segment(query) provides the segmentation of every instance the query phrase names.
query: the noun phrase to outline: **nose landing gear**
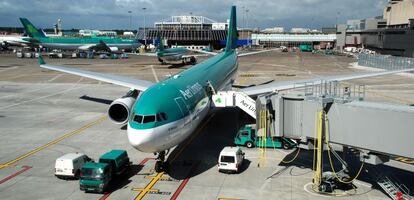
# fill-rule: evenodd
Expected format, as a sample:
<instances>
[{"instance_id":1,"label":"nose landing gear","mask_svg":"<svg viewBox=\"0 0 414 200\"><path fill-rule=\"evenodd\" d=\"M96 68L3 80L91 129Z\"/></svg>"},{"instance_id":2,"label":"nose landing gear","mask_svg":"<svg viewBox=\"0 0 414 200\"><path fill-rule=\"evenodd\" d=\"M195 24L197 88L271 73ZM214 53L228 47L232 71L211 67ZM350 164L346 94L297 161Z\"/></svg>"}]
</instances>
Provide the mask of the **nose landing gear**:
<instances>
[{"instance_id":1,"label":"nose landing gear","mask_svg":"<svg viewBox=\"0 0 414 200\"><path fill-rule=\"evenodd\" d=\"M167 162L165 162L165 157L169 152L169 150L165 150L167 151L163 151L156 153L158 154L156 159L156 163L154 168L157 173L164 172L167 170L168 166Z\"/></svg>"}]
</instances>

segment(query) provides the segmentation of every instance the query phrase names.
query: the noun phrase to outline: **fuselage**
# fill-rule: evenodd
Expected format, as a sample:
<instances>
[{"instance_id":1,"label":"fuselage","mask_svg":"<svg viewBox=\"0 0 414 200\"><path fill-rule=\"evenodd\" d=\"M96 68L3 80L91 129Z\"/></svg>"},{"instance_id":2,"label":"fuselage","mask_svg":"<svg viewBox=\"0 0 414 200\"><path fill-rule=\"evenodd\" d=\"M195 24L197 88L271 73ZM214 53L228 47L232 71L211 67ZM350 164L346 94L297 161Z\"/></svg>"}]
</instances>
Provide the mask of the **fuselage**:
<instances>
[{"instance_id":1,"label":"fuselage","mask_svg":"<svg viewBox=\"0 0 414 200\"><path fill-rule=\"evenodd\" d=\"M126 39L107 37L101 37L79 38L67 38L61 37L57 38L47 37L41 38L36 38L41 45L42 46L47 48L67 50L74 50L79 49L83 46L88 46L97 45L101 43L101 42L105 43L109 47L116 47L119 49L126 49L124 50L134 49L140 46L140 44L137 40L131 39Z\"/></svg>"},{"instance_id":2,"label":"fuselage","mask_svg":"<svg viewBox=\"0 0 414 200\"><path fill-rule=\"evenodd\" d=\"M177 145L187 138L194 131L207 115L210 110L210 98L208 82L212 85L215 90L221 90L231 86L238 67L237 57L234 50L230 51L224 52L213 57L182 72L152 86L142 93L135 103L128 121L128 137L129 141L134 148L144 152L160 152L171 148Z\"/></svg>"},{"instance_id":3,"label":"fuselage","mask_svg":"<svg viewBox=\"0 0 414 200\"><path fill-rule=\"evenodd\" d=\"M188 51L188 49L184 48L171 48L167 49L157 50L157 57L160 59L168 61L174 61L181 60L183 55L187 53Z\"/></svg>"}]
</instances>

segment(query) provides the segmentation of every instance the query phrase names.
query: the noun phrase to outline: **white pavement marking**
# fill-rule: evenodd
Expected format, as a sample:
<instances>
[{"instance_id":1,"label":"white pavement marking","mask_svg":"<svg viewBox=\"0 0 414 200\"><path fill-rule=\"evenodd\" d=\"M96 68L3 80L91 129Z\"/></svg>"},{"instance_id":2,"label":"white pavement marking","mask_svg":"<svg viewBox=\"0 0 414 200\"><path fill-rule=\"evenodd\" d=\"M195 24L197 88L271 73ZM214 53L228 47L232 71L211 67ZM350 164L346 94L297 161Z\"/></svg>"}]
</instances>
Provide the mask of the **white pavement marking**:
<instances>
[{"instance_id":1,"label":"white pavement marking","mask_svg":"<svg viewBox=\"0 0 414 200\"><path fill-rule=\"evenodd\" d=\"M52 78L47 81L50 82L51 82L62 76L63 76L63 74L59 74L57 75Z\"/></svg>"},{"instance_id":2,"label":"white pavement marking","mask_svg":"<svg viewBox=\"0 0 414 200\"><path fill-rule=\"evenodd\" d=\"M44 87L37 89L26 92L13 94L0 97L0 99L6 98L9 97L17 96L23 94L27 94L33 92L35 92L41 90L48 89L53 87L57 87L54 85L50 85L52 86Z\"/></svg>"},{"instance_id":3,"label":"white pavement marking","mask_svg":"<svg viewBox=\"0 0 414 200\"><path fill-rule=\"evenodd\" d=\"M31 102L38 100L43 99L54 96L65 93L71 90L78 89L86 86L82 86L75 88L73 87L56 93L40 97L28 100L13 104L6 106L0 107L0 110L4 110L4 109L13 107L23 104Z\"/></svg>"},{"instance_id":4,"label":"white pavement marking","mask_svg":"<svg viewBox=\"0 0 414 200\"><path fill-rule=\"evenodd\" d=\"M15 67L12 67L0 70L0 72L8 71L8 70L20 68L17 66L13 66Z\"/></svg>"},{"instance_id":5,"label":"white pavement marking","mask_svg":"<svg viewBox=\"0 0 414 200\"><path fill-rule=\"evenodd\" d=\"M80 77L80 79L73 85L68 89L65 91L69 91L75 88L84 78L85 77ZM58 100L59 102L61 98L66 92L65 92L61 94L60 95L60 96L52 103L57 104Z\"/></svg>"},{"instance_id":6,"label":"white pavement marking","mask_svg":"<svg viewBox=\"0 0 414 200\"><path fill-rule=\"evenodd\" d=\"M154 65L150 65L152 72L157 83L159 82L159 80L153 66Z\"/></svg>"}]
</instances>

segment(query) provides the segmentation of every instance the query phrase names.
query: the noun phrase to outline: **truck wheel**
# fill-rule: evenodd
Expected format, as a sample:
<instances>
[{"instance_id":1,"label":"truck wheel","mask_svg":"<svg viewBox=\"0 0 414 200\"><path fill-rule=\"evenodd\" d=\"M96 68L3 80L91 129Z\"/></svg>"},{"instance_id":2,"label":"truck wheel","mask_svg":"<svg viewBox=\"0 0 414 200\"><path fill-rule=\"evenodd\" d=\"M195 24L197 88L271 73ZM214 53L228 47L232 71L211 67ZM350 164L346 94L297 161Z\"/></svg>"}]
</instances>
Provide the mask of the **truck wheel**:
<instances>
[{"instance_id":1,"label":"truck wheel","mask_svg":"<svg viewBox=\"0 0 414 200\"><path fill-rule=\"evenodd\" d=\"M283 145L283 149L287 150L291 148L290 147L289 144L285 143Z\"/></svg>"},{"instance_id":2,"label":"truck wheel","mask_svg":"<svg viewBox=\"0 0 414 200\"><path fill-rule=\"evenodd\" d=\"M80 177L80 170L78 169L75 174L75 179L79 179Z\"/></svg>"},{"instance_id":3,"label":"truck wheel","mask_svg":"<svg viewBox=\"0 0 414 200\"><path fill-rule=\"evenodd\" d=\"M253 147L253 143L251 142L246 142L246 146L249 148L252 148Z\"/></svg>"}]
</instances>

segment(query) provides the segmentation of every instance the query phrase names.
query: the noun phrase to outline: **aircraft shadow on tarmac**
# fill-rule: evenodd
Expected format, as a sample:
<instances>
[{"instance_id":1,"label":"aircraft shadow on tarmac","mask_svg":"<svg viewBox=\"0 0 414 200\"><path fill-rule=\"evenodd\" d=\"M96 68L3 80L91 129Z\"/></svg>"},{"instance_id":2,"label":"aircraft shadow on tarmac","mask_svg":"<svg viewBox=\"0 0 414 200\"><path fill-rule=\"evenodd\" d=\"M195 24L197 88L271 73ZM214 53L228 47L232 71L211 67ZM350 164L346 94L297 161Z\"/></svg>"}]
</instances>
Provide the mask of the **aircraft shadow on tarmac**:
<instances>
[{"instance_id":1,"label":"aircraft shadow on tarmac","mask_svg":"<svg viewBox=\"0 0 414 200\"><path fill-rule=\"evenodd\" d=\"M365 163L363 167L362 171L357 180L362 181L368 183L372 185L372 189L376 189L382 192L387 195L377 183L377 180L384 175L395 180L400 184L404 184L409 190L412 196L412 191L414 191L414 173L403 169L397 168L382 164L377 166ZM292 162L287 164L282 162L278 166L286 166L281 171L286 170L291 167L295 167L313 169L313 150L307 150L301 149L299 154L297 158ZM359 160L359 155L354 154L350 151L345 158L348 165L348 174L352 180L354 178L361 166L361 162ZM323 155L323 172L332 171L329 161L328 153L326 150ZM341 163L331 154L332 161L335 169L335 172L339 172L342 168ZM290 161L296 155L297 151L293 151L284 158L285 161ZM277 172L270 177L276 177L281 172ZM338 155L342 155L343 151L337 151ZM293 174L290 175L294 176Z\"/></svg>"},{"instance_id":2,"label":"aircraft shadow on tarmac","mask_svg":"<svg viewBox=\"0 0 414 200\"><path fill-rule=\"evenodd\" d=\"M189 65L181 63L175 63L173 64L167 64L170 65L166 68L171 69L180 68L184 69L188 69L190 67L185 67ZM191 68L191 65L190 66Z\"/></svg>"},{"instance_id":3,"label":"aircraft shadow on tarmac","mask_svg":"<svg viewBox=\"0 0 414 200\"><path fill-rule=\"evenodd\" d=\"M131 166L130 164L130 169L125 172L122 176L122 177L114 180L117 180L110 183L111 184L107 192L113 192L117 190L121 189L125 187L130 183L132 182L131 177L135 176L141 171L144 166L145 165L140 165L132 164Z\"/></svg>"},{"instance_id":4,"label":"aircraft shadow on tarmac","mask_svg":"<svg viewBox=\"0 0 414 200\"><path fill-rule=\"evenodd\" d=\"M113 101L111 100L100 98L94 97L90 97L86 95L82 95L84 96L79 97L79 99L91 101L104 104L110 105Z\"/></svg>"},{"instance_id":5,"label":"aircraft shadow on tarmac","mask_svg":"<svg viewBox=\"0 0 414 200\"><path fill-rule=\"evenodd\" d=\"M217 167L218 158L221 150L226 146L234 146L233 139L240 127L247 123L252 123L253 119L242 112L237 108L231 108L229 109L224 109L217 111L211 119L200 132L195 132L195 137L191 142L191 138L183 142L170 153L167 160L170 164L167 172L169 176L175 179L180 180L199 175L213 167ZM239 173L243 173L250 165L250 160L245 160L242 168ZM170 161L175 158L176 160Z\"/></svg>"}]
</instances>

